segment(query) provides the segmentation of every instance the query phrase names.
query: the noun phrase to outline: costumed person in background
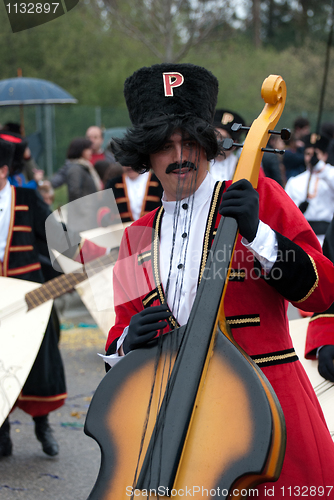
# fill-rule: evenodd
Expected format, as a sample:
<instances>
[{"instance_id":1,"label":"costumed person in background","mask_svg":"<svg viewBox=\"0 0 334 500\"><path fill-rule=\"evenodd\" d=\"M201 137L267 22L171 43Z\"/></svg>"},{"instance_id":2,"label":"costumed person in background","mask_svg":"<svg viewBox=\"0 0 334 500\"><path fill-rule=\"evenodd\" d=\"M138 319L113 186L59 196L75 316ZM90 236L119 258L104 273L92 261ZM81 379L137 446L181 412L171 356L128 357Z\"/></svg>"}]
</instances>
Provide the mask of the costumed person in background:
<instances>
[{"instance_id":1,"label":"costumed person in background","mask_svg":"<svg viewBox=\"0 0 334 500\"><path fill-rule=\"evenodd\" d=\"M221 109L217 109L215 112L213 124L219 135L220 140L227 138L231 139L235 142L239 142L241 134L241 131L232 131L232 125L235 124L245 125L244 119L238 114L229 110ZM236 147L229 150L224 150L223 154L210 161L209 170L215 181L228 180L232 180L238 160Z\"/></svg>"},{"instance_id":2,"label":"costumed person in background","mask_svg":"<svg viewBox=\"0 0 334 500\"><path fill-rule=\"evenodd\" d=\"M321 376L334 383L334 302L328 309L320 313L315 313L310 320L307 331L305 350L305 357L308 359L314 359L318 358L318 370ZM327 230L323 245L323 254L327 257L334 263L334 217Z\"/></svg>"},{"instance_id":3,"label":"costumed person in background","mask_svg":"<svg viewBox=\"0 0 334 500\"><path fill-rule=\"evenodd\" d=\"M281 474L275 486L275 499L284 497L284 487L325 487L333 482L334 446L316 396L294 351L287 324L287 300L304 309L322 311L334 300L334 266L323 255L318 240L300 211L276 181L262 177L256 190L244 179L233 184L229 181L216 183L207 169L207 162L222 154L221 146L212 123L218 94L218 81L208 70L194 65L167 63L137 70L125 83L124 93L132 125L123 139L113 139L112 148L117 161L138 171L152 169L164 188L162 207L144 216L125 230L113 276L116 320L110 331L106 345L107 355L116 358L143 346L161 330L166 334L172 329L187 322L200 279L200 271L205 263L221 216L233 217L238 222L239 234L232 264L232 276L224 300L225 315L237 343L254 359L260 360L259 365L274 389L284 412L287 431L287 446ZM266 499L267 483L259 486L257 498ZM159 237L159 244L152 243L152 228ZM334 498L332 489L327 498Z\"/></svg>"},{"instance_id":4,"label":"costumed person in background","mask_svg":"<svg viewBox=\"0 0 334 500\"><path fill-rule=\"evenodd\" d=\"M15 146L15 152L8 179L11 185L18 187L22 187L26 188L37 189L38 185L43 182L44 176L44 170L36 169L32 172L33 176L32 180L27 180L25 175L23 171L25 166L24 156L27 152L27 150L30 151L28 147L28 143L23 137L18 134L14 132L8 131L0 131L0 138L12 142Z\"/></svg>"},{"instance_id":5,"label":"costumed person in background","mask_svg":"<svg viewBox=\"0 0 334 500\"><path fill-rule=\"evenodd\" d=\"M133 222L161 205L162 187L157 177L151 172L140 173L134 170L130 167L123 167L123 175L110 180L106 185L106 189L112 189L113 191L119 214L121 218L122 222ZM108 209L107 207L103 207L99 213L99 218L100 224L104 227L108 226L113 223L113 211Z\"/></svg>"},{"instance_id":6,"label":"costumed person in background","mask_svg":"<svg viewBox=\"0 0 334 500\"><path fill-rule=\"evenodd\" d=\"M286 192L300 209L316 234L321 245L323 244L325 234L332 219L334 211L334 167L327 163L327 149L329 141L326 137L315 134L311 134L305 140L304 160L307 167L306 171L296 176L289 179L285 187Z\"/></svg>"},{"instance_id":7,"label":"costumed person in background","mask_svg":"<svg viewBox=\"0 0 334 500\"><path fill-rule=\"evenodd\" d=\"M44 177L44 171L39 168L32 155L32 154L27 141L25 150L23 156L22 165L23 163L22 172L26 183L29 183L31 181L36 181L40 185L45 182ZM21 125L18 123L6 122L0 130L11 132L23 138L21 132ZM32 182L28 187L35 187Z\"/></svg>"},{"instance_id":8,"label":"costumed person in background","mask_svg":"<svg viewBox=\"0 0 334 500\"><path fill-rule=\"evenodd\" d=\"M44 281L36 243L37 238L46 243L45 222L51 212L41 197L35 190L11 186L7 179L14 151L13 143L0 139L0 275L41 283ZM43 340L35 361L16 404L21 409L33 417L36 437L41 442L43 451L50 456L58 455L58 445L54 437L48 421L48 416L50 412L55 410L63 405L67 396L66 390L64 369L58 346L59 334L51 316ZM8 417L0 429L0 457L9 456L12 452L12 442L10 436L10 425ZM61 225L57 224L52 231L56 241L58 241L62 248L66 248L66 241Z\"/></svg>"}]
</instances>

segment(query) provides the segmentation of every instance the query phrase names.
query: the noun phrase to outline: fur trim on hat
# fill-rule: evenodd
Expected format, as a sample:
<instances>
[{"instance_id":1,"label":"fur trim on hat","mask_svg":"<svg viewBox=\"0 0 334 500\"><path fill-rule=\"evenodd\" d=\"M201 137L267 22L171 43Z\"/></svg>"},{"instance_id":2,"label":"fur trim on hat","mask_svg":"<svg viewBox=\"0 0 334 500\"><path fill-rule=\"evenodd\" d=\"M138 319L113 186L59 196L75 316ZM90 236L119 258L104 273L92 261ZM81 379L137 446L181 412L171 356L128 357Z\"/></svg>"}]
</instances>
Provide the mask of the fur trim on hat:
<instances>
[{"instance_id":1,"label":"fur trim on hat","mask_svg":"<svg viewBox=\"0 0 334 500\"><path fill-rule=\"evenodd\" d=\"M165 114L167 121L169 116L174 115L183 116L188 115L195 116L211 123L213 119L218 93L218 80L213 74L204 68L190 64L181 64L165 63L142 68L138 70L125 81L124 94L131 121L135 125L146 123Z\"/></svg>"}]
</instances>

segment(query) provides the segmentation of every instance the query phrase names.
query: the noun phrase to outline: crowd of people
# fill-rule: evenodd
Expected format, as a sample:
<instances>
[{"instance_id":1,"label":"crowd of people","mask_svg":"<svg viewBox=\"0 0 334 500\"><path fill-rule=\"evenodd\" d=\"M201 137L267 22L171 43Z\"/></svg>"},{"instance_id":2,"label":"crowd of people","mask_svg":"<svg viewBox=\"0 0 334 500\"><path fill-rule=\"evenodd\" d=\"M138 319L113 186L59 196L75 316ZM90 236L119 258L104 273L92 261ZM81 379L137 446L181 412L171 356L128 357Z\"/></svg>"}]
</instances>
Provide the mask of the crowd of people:
<instances>
[{"instance_id":1,"label":"crowd of people","mask_svg":"<svg viewBox=\"0 0 334 500\"><path fill-rule=\"evenodd\" d=\"M176 326L187 323L201 278L199 271L204 266L221 217L226 216L236 219L240 233L233 267L240 278L229 284L225 299L225 315L230 319L236 341L251 357L269 360L261 366L272 385L283 409L287 428L287 448L281 476L277 484L281 487L331 484L334 467L334 447L316 398L293 350L287 326L286 303L317 314L307 341L306 356L318 356L321 373L334 383L334 337L329 325L330 308L334 298L334 267L320 250L326 236L330 247L334 206L334 124L325 123L320 132L312 132L310 122L301 116L295 120L290 139L285 141L279 136L270 136L268 148L285 151L284 155L264 153L257 191L245 179L231 184L239 158L243 129L235 130L234 124L245 126L246 122L238 112L217 108L218 81L204 68L186 64L164 64L140 69L126 81L124 91L132 126L123 138L113 140L110 147L103 151L103 130L94 125L87 129L85 137L74 138L69 145L65 162L52 178L47 179L32 159L28 144L16 124L6 123L0 131L0 275L41 282L54 277L41 267L48 259L44 226L54 199L54 190L66 183L70 203L96 193L99 204L93 210L88 201L80 205L80 211L68 216L68 229L78 232L98 226L108 226L114 223L114 213L107 193L112 193L122 222L134 222L125 232L114 273L116 322L111 327L106 346L107 355L113 361L144 345L161 331L167 333ZM45 453L52 456L58 454L58 445L48 423L48 414L63 404L66 397L65 376L58 347L59 327L56 311L53 311L39 354L16 405L29 413L35 421L35 433ZM0 430L0 457L9 456L12 452L8 417ZM57 373L54 386L45 384L38 374L46 373L48 368ZM135 232L138 227L155 229L160 239L160 248L153 245L150 231ZM134 253L138 258L137 265L129 267L128 255ZM30 228L30 233L13 232L14 226ZM233 143L228 150L224 150L224 139L231 139ZM255 268L262 279L250 278ZM326 314L326 329L321 319L323 310ZM260 499L266 491L260 486ZM289 251L293 252L294 258L289 260ZM136 99L139 92L144 99Z\"/></svg>"}]
</instances>

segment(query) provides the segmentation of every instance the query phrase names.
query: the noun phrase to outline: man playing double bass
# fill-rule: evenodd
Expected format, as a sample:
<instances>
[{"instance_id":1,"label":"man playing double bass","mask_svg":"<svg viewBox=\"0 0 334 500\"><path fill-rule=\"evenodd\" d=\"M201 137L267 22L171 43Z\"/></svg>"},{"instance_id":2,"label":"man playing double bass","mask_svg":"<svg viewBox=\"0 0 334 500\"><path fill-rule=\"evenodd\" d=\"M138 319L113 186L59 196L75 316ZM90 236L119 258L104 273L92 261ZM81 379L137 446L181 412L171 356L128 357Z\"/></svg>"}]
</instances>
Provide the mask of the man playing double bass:
<instances>
[{"instance_id":1,"label":"man playing double bass","mask_svg":"<svg viewBox=\"0 0 334 500\"><path fill-rule=\"evenodd\" d=\"M218 81L208 70L194 65L167 63L137 70L125 83L124 94L133 126L124 138L115 140L112 147L117 160L124 165L131 165L139 172L152 169L164 187L162 206L134 223L125 231L114 273L114 286L116 321L109 334L106 347L108 355L121 356L144 345L161 330L165 333L187 322L200 280L205 278L203 271L221 216L236 218L239 233L224 303L225 315L236 341L258 364L269 380L282 406L287 426L287 447L281 474L275 486L275 498L286 496L297 488L310 492L311 487L326 487L325 496L333 498L334 447L316 397L295 353L288 330L287 309L288 300L302 310L323 311L334 299L334 267L323 255L317 239L302 214L277 183L267 178L261 178L256 191L248 181L215 183L207 170L208 161L223 153L212 124L218 93ZM264 498L270 483L258 486L258 498ZM158 244L152 233L159 236ZM221 279L217 270L216 278Z\"/></svg>"}]
</instances>

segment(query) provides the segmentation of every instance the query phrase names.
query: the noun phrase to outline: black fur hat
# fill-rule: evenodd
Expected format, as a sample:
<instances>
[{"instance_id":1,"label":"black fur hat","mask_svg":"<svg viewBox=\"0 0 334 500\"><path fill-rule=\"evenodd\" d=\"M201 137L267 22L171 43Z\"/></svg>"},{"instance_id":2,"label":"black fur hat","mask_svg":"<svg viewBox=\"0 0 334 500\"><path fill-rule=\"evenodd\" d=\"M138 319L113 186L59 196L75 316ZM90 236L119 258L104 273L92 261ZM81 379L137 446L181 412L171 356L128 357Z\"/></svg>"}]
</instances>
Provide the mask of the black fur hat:
<instances>
[{"instance_id":1,"label":"black fur hat","mask_svg":"<svg viewBox=\"0 0 334 500\"><path fill-rule=\"evenodd\" d=\"M191 64L185 64L163 63L139 69L124 82L124 94L131 121L135 125L149 122L158 117L176 115L180 116L191 115L202 119L212 124L218 93L218 80L212 73L202 67Z\"/></svg>"},{"instance_id":2,"label":"black fur hat","mask_svg":"<svg viewBox=\"0 0 334 500\"><path fill-rule=\"evenodd\" d=\"M240 124L244 126L246 123L244 119L237 113L230 110L224 109L217 109L214 116L213 124L216 128L220 128L226 130L233 140L237 140L241 133L241 131L234 132L230 129L234 123Z\"/></svg>"},{"instance_id":3,"label":"black fur hat","mask_svg":"<svg viewBox=\"0 0 334 500\"><path fill-rule=\"evenodd\" d=\"M28 141L19 134L13 132L1 130L0 133L0 139L8 142L14 145L14 155L12 163L10 170L10 175L22 171L23 167L23 157L25 149L28 147Z\"/></svg>"},{"instance_id":4,"label":"black fur hat","mask_svg":"<svg viewBox=\"0 0 334 500\"><path fill-rule=\"evenodd\" d=\"M9 142L2 139L0 139L0 168L6 165L10 168L13 159L15 148L13 144Z\"/></svg>"}]
</instances>

